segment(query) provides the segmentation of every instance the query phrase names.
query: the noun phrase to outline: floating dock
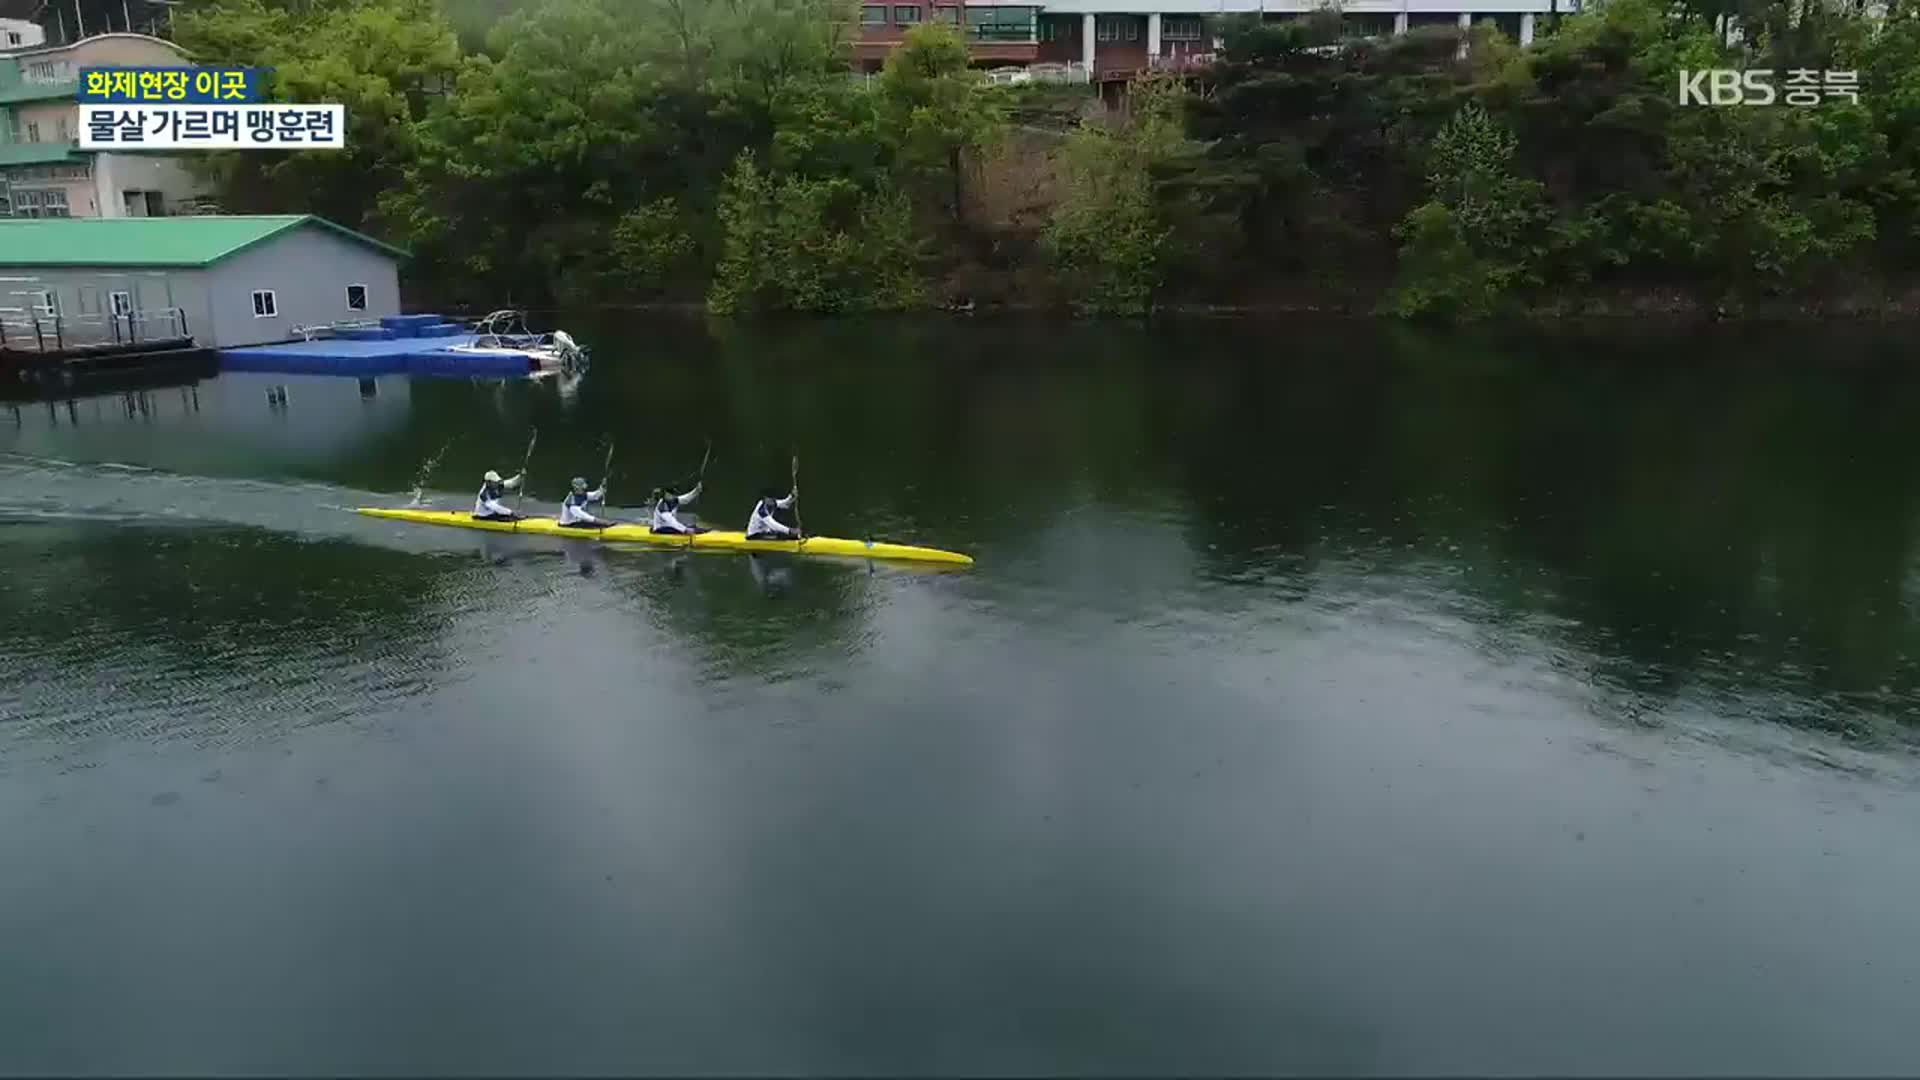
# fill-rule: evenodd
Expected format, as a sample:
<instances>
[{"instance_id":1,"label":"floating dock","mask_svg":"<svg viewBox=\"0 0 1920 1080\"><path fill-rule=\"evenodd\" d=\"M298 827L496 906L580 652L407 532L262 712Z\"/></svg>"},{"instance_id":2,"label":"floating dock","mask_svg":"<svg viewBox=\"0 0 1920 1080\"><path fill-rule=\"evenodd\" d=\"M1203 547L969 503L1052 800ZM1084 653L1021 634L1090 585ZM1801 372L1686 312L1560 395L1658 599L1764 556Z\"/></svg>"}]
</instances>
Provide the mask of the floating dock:
<instances>
[{"instance_id":1,"label":"floating dock","mask_svg":"<svg viewBox=\"0 0 1920 1080\"><path fill-rule=\"evenodd\" d=\"M424 375L497 377L530 375L539 368L532 356L505 354L492 355L450 352L451 345L472 345L476 337L436 314L382 317L380 326L337 330L327 339L219 349L222 370L286 373L338 374L359 376L400 373Z\"/></svg>"},{"instance_id":2,"label":"floating dock","mask_svg":"<svg viewBox=\"0 0 1920 1080\"><path fill-rule=\"evenodd\" d=\"M13 353L0 349L0 401L38 401L148 387L176 385L180 379L193 380L214 375L218 366L214 351L175 341L110 348L64 350L59 353Z\"/></svg>"}]
</instances>

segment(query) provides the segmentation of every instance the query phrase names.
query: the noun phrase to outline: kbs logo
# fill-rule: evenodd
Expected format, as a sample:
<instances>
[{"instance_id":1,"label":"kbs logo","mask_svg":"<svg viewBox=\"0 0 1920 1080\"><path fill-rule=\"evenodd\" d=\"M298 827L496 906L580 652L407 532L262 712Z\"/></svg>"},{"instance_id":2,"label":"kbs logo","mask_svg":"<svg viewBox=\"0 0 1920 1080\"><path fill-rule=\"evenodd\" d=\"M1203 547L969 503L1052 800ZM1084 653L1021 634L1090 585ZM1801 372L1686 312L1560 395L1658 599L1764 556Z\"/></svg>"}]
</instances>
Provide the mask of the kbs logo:
<instances>
[{"instance_id":1,"label":"kbs logo","mask_svg":"<svg viewBox=\"0 0 1920 1080\"><path fill-rule=\"evenodd\" d=\"M1797 69L1788 72L1784 96L1775 88L1772 69L1724 69L1690 70L1682 69L1679 74L1679 103L1683 105L1736 106L1770 106L1783 98L1786 104L1802 107L1818 105L1824 97L1840 97L1852 103L1858 103L1858 73L1850 71L1844 72Z\"/></svg>"}]
</instances>

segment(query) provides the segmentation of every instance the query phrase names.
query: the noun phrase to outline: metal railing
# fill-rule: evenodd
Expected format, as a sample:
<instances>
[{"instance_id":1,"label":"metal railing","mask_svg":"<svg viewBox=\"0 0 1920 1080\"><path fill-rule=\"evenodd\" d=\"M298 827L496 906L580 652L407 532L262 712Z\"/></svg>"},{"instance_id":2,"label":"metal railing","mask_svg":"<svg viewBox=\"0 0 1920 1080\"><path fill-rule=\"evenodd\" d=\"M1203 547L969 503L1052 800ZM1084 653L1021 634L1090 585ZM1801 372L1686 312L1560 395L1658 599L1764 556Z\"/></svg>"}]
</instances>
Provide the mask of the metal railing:
<instances>
[{"instance_id":1,"label":"metal railing","mask_svg":"<svg viewBox=\"0 0 1920 1080\"><path fill-rule=\"evenodd\" d=\"M1148 69L1154 71L1180 72L1204 69L1212 66L1216 61L1216 55L1212 52L1153 56L1149 57Z\"/></svg>"},{"instance_id":2,"label":"metal railing","mask_svg":"<svg viewBox=\"0 0 1920 1080\"><path fill-rule=\"evenodd\" d=\"M292 326L291 332L305 341L332 338L337 331L378 328L382 325L378 319L372 318L341 320L324 324Z\"/></svg>"},{"instance_id":3,"label":"metal railing","mask_svg":"<svg viewBox=\"0 0 1920 1080\"><path fill-rule=\"evenodd\" d=\"M43 305L24 308L0 308L0 350L44 353L91 349L153 342L187 340L190 336L185 312L178 307L119 313L65 315Z\"/></svg>"},{"instance_id":4,"label":"metal railing","mask_svg":"<svg viewBox=\"0 0 1920 1080\"><path fill-rule=\"evenodd\" d=\"M972 42L984 43L1038 44L1035 28L1025 24L967 24L961 28L964 38Z\"/></svg>"},{"instance_id":5,"label":"metal railing","mask_svg":"<svg viewBox=\"0 0 1920 1080\"><path fill-rule=\"evenodd\" d=\"M1091 72L1087 65L1078 61L1062 63L1046 62L1032 64L1025 68L1029 81L1047 83L1082 84L1091 82Z\"/></svg>"}]
</instances>

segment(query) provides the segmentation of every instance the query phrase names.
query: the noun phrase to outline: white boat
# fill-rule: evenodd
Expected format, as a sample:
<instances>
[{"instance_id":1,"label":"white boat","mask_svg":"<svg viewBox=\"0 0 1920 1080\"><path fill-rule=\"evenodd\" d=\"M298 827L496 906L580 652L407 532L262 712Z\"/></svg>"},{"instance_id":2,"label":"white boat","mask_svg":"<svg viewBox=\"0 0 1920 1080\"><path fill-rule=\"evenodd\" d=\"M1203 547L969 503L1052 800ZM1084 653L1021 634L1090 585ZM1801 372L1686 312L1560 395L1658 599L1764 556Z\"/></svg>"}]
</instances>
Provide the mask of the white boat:
<instances>
[{"instance_id":1,"label":"white boat","mask_svg":"<svg viewBox=\"0 0 1920 1080\"><path fill-rule=\"evenodd\" d=\"M526 328L524 311L506 309L491 313L475 324L473 341L447 347L446 351L458 354L495 356L512 355L531 357L543 373L577 369L583 366L587 356L586 350L562 329L546 334L533 334Z\"/></svg>"}]
</instances>

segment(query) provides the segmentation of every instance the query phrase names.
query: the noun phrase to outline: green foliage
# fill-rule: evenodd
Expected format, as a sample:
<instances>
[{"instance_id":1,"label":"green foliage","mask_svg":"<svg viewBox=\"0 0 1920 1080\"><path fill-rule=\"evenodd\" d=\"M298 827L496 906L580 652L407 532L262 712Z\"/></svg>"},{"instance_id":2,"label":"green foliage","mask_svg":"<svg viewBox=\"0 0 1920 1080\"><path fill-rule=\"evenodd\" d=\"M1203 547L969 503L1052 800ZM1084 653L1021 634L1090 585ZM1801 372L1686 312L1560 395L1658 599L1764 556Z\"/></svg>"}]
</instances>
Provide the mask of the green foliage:
<instances>
[{"instance_id":1,"label":"green foliage","mask_svg":"<svg viewBox=\"0 0 1920 1080\"><path fill-rule=\"evenodd\" d=\"M889 138L898 149L900 164L910 177L939 186L954 222L965 222L964 184L966 161L993 143L1003 133L1005 109L1003 96L986 82L983 74L970 68L966 44L954 27L938 22L921 24L908 31L903 45L888 55L878 84L879 106Z\"/></svg>"},{"instance_id":2,"label":"green foliage","mask_svg":"<svg viewBox=\"0 0 1920 1080\"><path fill-rule=\"evenodd\" d=\"M657 290L669 285L677 271L684 268L696 249L683 212L676 198L667 196L646 203L622 216L613 229L612 252L620 269L633 287L644 290Z\"/></svg>"},{"instance_id":3,"label":"green foliage","mask_svg":"<svg viewBox=\"0 0 1920 1080\"><path fill-rule=\"evenodd\" d=\"M869 310L898 310L920 302L921 288L913 268L917 258L910 206L904 197L886 186L866 192L847 179L773 175L759 168L750 153L743 153L727 177L718 209L725 245L706 303L715 314L775 311L830 313Z\"/></svg>"},{"instance_id":4,"label":"green foliage","mask_svg":"<svg viewBox=\"0 0 1920 1080\"><path fill-rule=\"evenodd\" d=\"M1468 63L1454 58L1454 34L1417 33L1385 43L1348 42L1336 50L1316 50L1305 27L1246 27L1231 36L1213 93L1193 109L1192 129L1210 148L1191 185L1241 224L1246 240L1235 268L1245 278L1284 276L1331 265L1359 279L1392 267L1386 308L1407 314L1475 317L1506 301L1551 300L1569 284L1679 287L1706 301L1752 293L1806 296L1914 266L1920 206L1920 22L1898 12L1876 30L1860 18L1805 5L1754 3L1674 9L1656 0L1614 0L1564 20L1528 50L1515 50L1476 29ZM1860 69L1863 78L1858 105L1827 98L1818 107L1681 108L1676 93L1681 69L1744 66L1750 59L1718 36L1712 19L1731 12L1751 30L1754 66Z\"/></svg>"},{"instance_id":5,"label":"green foliage","mask_svg":"<svg viewBox=\"0 0 1920 1080\"><path fill-rule=\"evenodd\" d=\"M1184 92L1177 82L1145 79L1135 84L1131 115L1123 125L1085 125L1070 135L1067 149L1068 189L1049 221L1041 243L1044 253L1068 278L1081 307L1102 314L1139 315L1149 311L1175 252L1173 218L1156 176L1187 149L1183 122Z\"/></svg>"},{"instance_id":6,"label":"green foliage","mask_svg":"<svg viewBox=\"0 0 1920 1080\"><path fill-rule=\"evenodd\" d=\"M1543 221L1542 184L1514 176L1511 170L1518 141L1477 103L1468 102L1441 129L1430 144L1428 182L1433 200L1413 209L1395 233L1401 240L1400 281L1388 303L1398 314L1476 318L1490 313L1495 299L1508 286L1527 277L1534 258L1545 250L1531 246Z\"/></svg>"},{"instance_id":7,"label":"green foliage","mask_svg":"<svg viewBox=\"0 0 1920 1080\"><path fill-rule=\"evenodd\" d=\"M1447 26L1380 41L1345 38L1336 12L1284 24L1224 17L1222 61L1196 85L1158 77L1134 82L1120 118L1080 124L1083 89L993 87L970 65L966 41L942 22L913 28L874 81L850 80L852 0L189 0L176 17L180 41L201 60L275 67L279 98L348 105L346 152L206 154L229 210L319 213L410 246L414 282L479 303L703 298L717 312L878 310L924 303L931 272L1025 275L1036 250L1074 301L1091 311L1136 314L1171 300L1235 301L1293 289L1374 298L1406 317L1468 318L1568 296L1569 288L1686 291L1705 303L1762 295L1807 299L1920 271L1920 8L1903 0L1881 21L1797 0L1617 0L1551 22L1524 51L1485 27L1463 35ZM1860 71L1859 102L1738 109L1682 107L1675 98L1680 70L1747 65ZM994 156L1012 114L1033 131ZM1729 47L1715 20L1739 19L1748 44ZM969 187L991 160L997 172L971 201Z\"/></svg>"},{"instance_id":8,"label":"green foliage","mask_svg":"<svg viewBox=\"0 0 1920 1080\"><path fill-rule=\"evenodd\" d=\"M229 212L313 212L355 228L387 232L374 213L379 192L399 185L416 151L416 127L427 113L434 91L454 78L463 63L457 38L433 0L347 0L281 5L255 0L206 0L181 12L175 28L179 43L204 63L238 63L273 67L272 97L281 101L342 103L347 107L346 148L338 152L246 151L207 155L199 165L218 182L221 202Z\"/></svg>"},{"instance_id":9,"label":"green foliage","mask_svg":"<svg viewBox=\"0 0 1920 1080\"><path fill-rule=\"evenodd\" d=\"M1476 319L1491 314L1502 287L1502 272L1477 253L1452 209L1437 200L1417 207L1395 233L1404 241L1401 250L1402 281L1388 298L1387 310L1406 318L1433 317L1450 320Z\"/></svg>"}]
</instances>

